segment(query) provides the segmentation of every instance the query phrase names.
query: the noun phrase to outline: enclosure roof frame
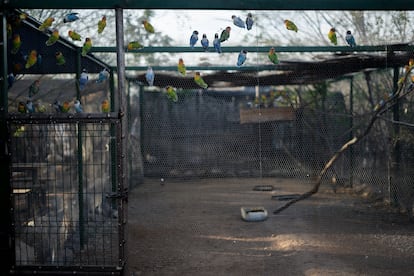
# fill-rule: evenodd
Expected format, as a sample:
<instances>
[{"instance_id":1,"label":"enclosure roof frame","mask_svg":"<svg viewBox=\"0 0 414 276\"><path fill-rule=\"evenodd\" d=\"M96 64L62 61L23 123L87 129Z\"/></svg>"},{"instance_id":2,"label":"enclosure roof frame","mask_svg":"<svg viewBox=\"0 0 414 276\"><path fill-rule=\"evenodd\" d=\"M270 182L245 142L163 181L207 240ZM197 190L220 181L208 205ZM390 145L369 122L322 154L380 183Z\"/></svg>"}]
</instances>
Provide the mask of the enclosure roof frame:
<instances>
[{"instance_id":1,"label":"enclosure roof frame","mask_svg":"<svg viewBox=\"0 0 414 276\"><path fill-rule=\"evenodd\" d=\"M67 1L45 0L40 1L26 0L1 0L1 7L35 9L113 9L117 8L128 9L194 9L217 10L414 10L414 1L410 0L395 0L391 1L387 0L324 0L292 0L288 1L284 0L228 0L224 1L220 0L195 0L191 1L185 0L164 1L158 0L77 0Z\"/></svg>"}]
</instances>

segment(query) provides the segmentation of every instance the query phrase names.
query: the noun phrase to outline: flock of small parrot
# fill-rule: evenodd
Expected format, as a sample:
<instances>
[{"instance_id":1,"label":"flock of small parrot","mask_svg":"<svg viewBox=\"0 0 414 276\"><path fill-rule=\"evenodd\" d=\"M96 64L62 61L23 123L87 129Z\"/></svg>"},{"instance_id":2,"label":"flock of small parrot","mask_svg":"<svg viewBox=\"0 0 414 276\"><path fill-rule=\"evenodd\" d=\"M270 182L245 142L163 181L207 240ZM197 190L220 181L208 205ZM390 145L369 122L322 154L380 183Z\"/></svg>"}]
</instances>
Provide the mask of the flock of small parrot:
<instances>
[{"instance_id":1,"label":"flock of small parrot","mask_svg":"<svg viewBox=\"0 0 414 276\"><path fill-rule=\"evenodd\" d=\"M22 21L27 19L28 16L24 13L19 14L14 14L7 19L7 30L8 38L11 38L11 47L10 54L15 55L20 51L22 43L22 38L18 32L18 28ZM36 112L43 113L47 110L45 105L39 99L36 105L32 102L32 97L38 93L40 88L40 81L36 80L29 86L29 99L25 102L19 101L17 110L21 113L31 113ZM29 69L37 64L41 64L42 57L36 49L31 49L28 54L24 56L25 61L24 68ZM58 100L52 104L56 112L69 112L72 106L70 102L66 101L61 104ZM59 30L55 28L51 30L50 36L45 42L45 46L53 46L60 38ZM39 25L38 30L45 33L50 29L55 21L55 17L49 17ZM84 89L89 79L86 69L84 69L80 75L80 77L77 82L80 91ZM81 50L81 55L86 56L90 51L92 47L92 41L90 37L86 37ZM69 13L64 16L63 23L69 23L80 19L79 13ZM55 56L56 64L60 66L64 66L66 62L64 55L61 51L56 51ZM97 22L97 33L101 35L106 26L106 16L104 16ZM96 83L100 83L109 78L109 71L105 67L99 74ZM81 35L73 30L68 30L68 37L74 41L81 41ZM79 100L77 99L72 103L76 113L83 113L83 108ZM101 105L101 112L110 112L109 100L104 100ZM11 88L15 80L14 72L8 73L8 88ZM15 71L19 71L18 68L14 68Z\"/></svg>"},{"instance_id":2,"label":"flock of small parrot","mask_svg":"<svg viewBox=\"0 0 414 276\"><path fill-rule=\"evenodd\" d=\"M216 53L222 53L221 44L230 38L231 27L228 26L222 30L221 34L215 33L214 35L213 46ZM249 12L244 20L235 15L231 15L231 19L234 26L243 29L251 30L254 24L253 15ZM28 69L40 62L42 57L33 48L26 58L25 68ZM19 34L15 33L12 40L11 54L17 54L22 44L22 40ZM53 29L49 37L45 43L47 47L55 44L59 39L60 35L58 29ZM40 31L45 32L50 29L55 21L55 18L49 17L43 21L38 28ZM204 80L199 72L194 72L193 78L195 83L202 89L208 88L208 84ZM92 48L92 41L90 37L86 37L82 46L81 55L86 56ZM176 89L170 85L165 88L165 93L170 100L174 102L178 100ZM151 66L148 66L145 78L149 86L154 86L155 73ZM86 70L83 70L77 83L82 92L89 80ZM238 68L243 65L247 59L247 51L243 49L238 55L236 64ZM274 47L271 47L268 53L268 58L274 65L280 62ZM64 16L63 21L66 24L80 19L79 13L70 13ZM199 39L199 32L195 29L191 35L189 40L189 44L191 48L195 47ZM144 47L139 41L130 41L126 47L127 51L137 50ZM27 15L22 14L13 18L7 28L8 34L12 32L12 24L26 19ZM142 20L141 22L146 32L150 34L155 34L155 29L148 20ZM338 43L335 28L331 28L327 35L330 42L336 46ZM106 16L104 16L97 22L97 29L98 35L102 33L106 26ZM56 64L62 67L66 63L65 58L61 51L55 53ZM287 30L295 32L299 31L297 26L293 21L286 19L284 23ZM186 76L186 68L183 59L179 57L177 68L179 74ZM82 41L82 36L73 30L68 30L68 37L74 41ZM345 39L349 46L355 47L356 43L351 31L347 31ZM201 46L205 51L209 50L210 45L206 34L204 33L200 41ZM18 111L25 113L30 112L35 109L31 107L30 99L23 110L23 103L19 103ZM68 112L68 105L56 102L54 105L57 112ZM96 82L101 82L108 78L109 72L105 67L100 73ZM74 101L75 112L82 112L82 107L78 99ZM8 77L9 89L14 81L14 76L11 72ZM33 94L33 92L29 92L29 99ZM28 91L32 91L31 87Z\"/></svg>"},{"instance_id":3,"label":"flock of small parrot","mask_svg":"<svg viewBox=\"0 0 414 276\"><path fill-rule=\"evenodd\" d=\"M213 46L216 53L222 53L221 44L230 38L231 27L227 26L220 34L216 33L214 35ZM236 27L249 30L253 28L254 20L252 14L248 13L245 21L238 16L232 14L231 18L233 23ZM203 79L200 74L200 72L194 72L194 82L201 88L205 89L209 86ZM145 78L149 86L153 86L154 84L155 73L151 66L148 67ZM240 67L247 61L247 50L242 49L238 55L236 65ZM199 37L199 32L195 30L190 34L189 45L192 48L196 47ZM273 64L277 64L280 62L274 47L269 48L268 57ZM292 31L297 33L299 30L296 24L292 21L288 19L284 19L284 24L287 30ZM335 28L331 28L328 33L327 36L330 42L336 46L338 43ZM179 58L177 66L177 70L180 75L186 76L186 69L183 58ZM356 42L350 30L346 32L345 40L350 47L356 47ZM207 52L209 49L210 44L206 34L203 33L200 43L202 48ZM175 93L176 89L169 85L165 90L168 98L173 101L177 101L178 97L172 97L168 95ZM140 43L137 49L144 47ZM153 28L151 25L151 29L153 33ZM148 22L144 23L149 24Z\"/></svg>"}]
</instances>

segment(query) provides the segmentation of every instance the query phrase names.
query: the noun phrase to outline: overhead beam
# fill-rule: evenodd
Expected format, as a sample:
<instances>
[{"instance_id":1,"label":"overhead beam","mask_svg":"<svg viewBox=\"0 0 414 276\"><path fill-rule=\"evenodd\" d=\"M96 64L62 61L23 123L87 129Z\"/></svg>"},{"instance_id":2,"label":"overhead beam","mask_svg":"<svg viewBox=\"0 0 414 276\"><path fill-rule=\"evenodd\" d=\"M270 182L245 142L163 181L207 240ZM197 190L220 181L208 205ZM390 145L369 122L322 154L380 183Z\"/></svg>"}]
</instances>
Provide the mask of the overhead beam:
<instances>
[{"instance_id":1,"label":"overhead beam","mask_svg":"<svg viewBox=\"0 0 414 276\"><path fill-rule=\"evenodd\" d=\"M160 0L79 0L64 1L48 0L37 1L29 0L1 0L1 5L5 7L35 9L111 9L115 8L132 9L195 9L218 10L314 10L414 10L414 1L410 0L347 0L309 0L305 1L301 0L253 0L211 0L207 1L203 0L195 0L191 1L185 0L164 1Z\"/></svg>"},{"instance_id":2,"label":"overhead beam","mask_svg":"<svg viewBox=\"0 0 414 276\"><path fill-rule=\"evenodd\" d=\"M358 46L354 47L344 46L269 46L238 46L222 47L222 53L239 52L243 49L249 52L269 52L270 47L274 47L276 52L303 52L307 53L324 52L340 52L344 53L363 52L382 52L403 51L414 52L414 45L402 44L395 45ZM202 53L206 51L201 47L195 47L195 48L179 46L180 47L158 47L155 46L151 47L145 47L138 50L126 51L126 53L160 53L164 52L169 53ZM117 53L117 47L92 47L91 51L94 52ZM214 53L213 47L209 52Z\"/></svg>"}]
</instances>

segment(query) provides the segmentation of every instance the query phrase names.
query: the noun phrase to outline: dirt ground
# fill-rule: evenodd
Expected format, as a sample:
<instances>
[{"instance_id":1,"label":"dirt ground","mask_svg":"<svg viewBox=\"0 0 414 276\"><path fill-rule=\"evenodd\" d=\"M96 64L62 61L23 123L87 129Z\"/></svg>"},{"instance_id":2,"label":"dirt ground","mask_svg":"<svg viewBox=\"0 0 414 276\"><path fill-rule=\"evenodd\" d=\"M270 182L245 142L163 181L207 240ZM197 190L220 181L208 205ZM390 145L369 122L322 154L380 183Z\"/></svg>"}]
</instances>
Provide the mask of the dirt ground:
<instances>
[{"instance_id":1,"label":"dirt ground","mask_svg":"<svg viewBox=\"0 0 414 276\"><path fill-rule=\"evenodd\" d=\"M407 217L378 206L380 204L362 198L348 192L334 193L328 188L322 188L320 192L308 199L294 205L277 215L272 214L273 210L286 202L271 198L275 195L301 193L308 190L312 184L307 180L263 178L225 178L227 179L166 180L162 182L158 179L145 179L145 183L130 191L128 214L128 256L127 275L391 275L414 275L414 224L408 222ZM246 222L241 219L240 207L265 207L269 214L268 220L260 222ZM274 191L256 191L252 189L257 185L273 185Z\"/></svg>"}]
</instances>

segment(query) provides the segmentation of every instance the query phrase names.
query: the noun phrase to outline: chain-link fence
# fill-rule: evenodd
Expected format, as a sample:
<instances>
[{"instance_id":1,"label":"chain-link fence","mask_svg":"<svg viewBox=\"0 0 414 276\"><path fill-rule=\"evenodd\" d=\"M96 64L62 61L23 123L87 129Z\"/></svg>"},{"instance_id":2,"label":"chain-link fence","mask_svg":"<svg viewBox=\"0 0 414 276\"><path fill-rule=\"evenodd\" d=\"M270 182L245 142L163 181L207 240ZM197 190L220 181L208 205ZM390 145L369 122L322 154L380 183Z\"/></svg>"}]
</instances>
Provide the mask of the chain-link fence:
<instances>
[{"instance_id":1,"label":"chain-link fence","mask_svg":"<svg viewBox=\"0 0 414 276\"><path fill-rule=\"evenodd\" d=\"M178 98L176 102L169 100L165 89L149 89L131 81L131 130L142 137L143 173L148 177L202 178L209 177L316 177L327 162L348 140L364 131L378 106L393 89L393 69L375 72L356 74L341 80L304 86L269 86L243 87L217 90L211 89L176 90ZM410 121L410 102L409 98L388 103L389 109L379 117L368 135L344 153L324 175L323 184L331 186L334 191L338 189L349 189L392 204L398 204L411 211L414 195L414 186L410 180L412 126L393 121L399 113L400 121ZM180 87L179 82L170 85Z\"/></svg>"}]
</instances>

